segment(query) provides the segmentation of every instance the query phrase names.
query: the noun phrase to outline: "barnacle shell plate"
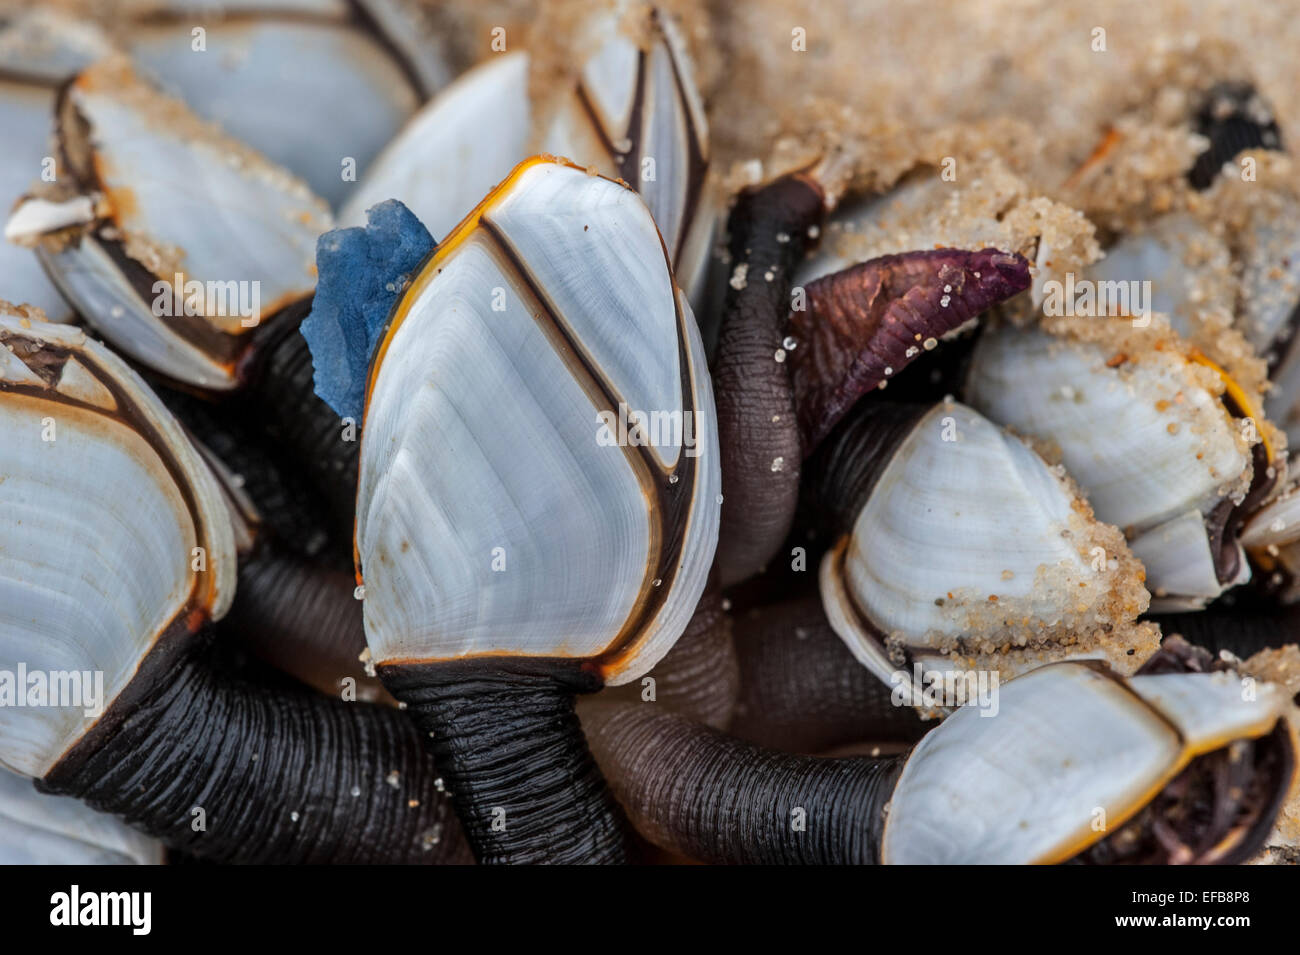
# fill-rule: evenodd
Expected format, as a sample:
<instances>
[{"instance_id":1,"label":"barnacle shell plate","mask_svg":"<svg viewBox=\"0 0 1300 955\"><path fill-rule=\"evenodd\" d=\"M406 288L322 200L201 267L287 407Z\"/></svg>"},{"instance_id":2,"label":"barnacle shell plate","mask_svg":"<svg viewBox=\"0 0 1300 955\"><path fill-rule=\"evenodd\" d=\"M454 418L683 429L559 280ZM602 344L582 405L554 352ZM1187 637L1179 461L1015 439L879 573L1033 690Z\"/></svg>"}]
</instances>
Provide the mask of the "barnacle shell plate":
<instances>
[{"instance_id":1,"label":"barnacle shell plate","mask_svg":"<svg viewBox=\"0 0 1300 955\"><path fill-rule=\"evenodd\" d=\"M993 420L1058 448L1064 465L1084 490L1099 517L1129 531L1132 548L1147 562L1149 588L1155 593L1211 600L1233 582L1218 583L1208 542L1189 551L1186 530L1189 512L1204 516L1232 493L1244 493L1250 454L1221 400L1191 379L1188 361L1168 351L1144 356L1140 362L1119 368L1108 366L1111 355L1096 344L1061 339L1036 329L1006 327L990 330L977 345L967 383L966 398ZM1178 546L1180 558L1164 552L1164 544ZM1250 574L1242 553L1240 574ZM1187 565L1194 557L1200 566Z\"/></svg>"},{"instance_id":2,"label":"barnacle shell plate","mask_svg":"<svg viewBox=\"0 0 1300 955\"><path fill-rule=\"evenodd\" d=\"M521 165L442 246L400 303L372 366L362 451L356 542L366 589L365 620L370 649L379 662L503 655L599 659L607 683L626 682L652 666L680 635L702 592L716 542L720 489L715 415L701 342L685 298L675 291L662 241L641 198L619 185L555 161L535 160ZM612 446L599 440L600 411L617 411L620 403L635 411L693 417L693 431L651 447Z\"/></svg>"},{"instance_id":3,"label":"barnacle shell plate","mask_svg":"<svg viewBox=\"0 0 1300 955\"><path fill-rule=\"evenodd\" d=\"M1085 270L1085 278L1095 282L1151 282L1151 295L1146 309L1165 315L1173 329L1184 337L1194 337L1206 319L1217 314L1229 319L1233 312L1233 290L1222 278L1230 270L1230 255L1225 245L1188 214L1174 214L1160 217L1143 233L1125 235L1098 261Z\"/></svg>"},{"instance_id":4,"label":"barnacle shell plate","mask_svg":"<svg viewBox=\"0 0 1300 955\"><path fill-rule=\"evenodd\" d=\"M165 852L162 844L130 828L112 816L95 811L72 797L45 794L37 791L31 780L0 768L0 865L80 865L163 864Z\"/></svg>"},{"instance_id":5,"label":"barnacle shell plate","mask_svg":"<svg viewBox=\"0 0 1300 955\"><path fill-rule=\"evenodd\" d=\"M1064 563L1085 576L1093 575L1076 550L1060 533L1069 526L1072 495L1030 449L966 407L938 405L925 416L897 451L855 523L845 563L848 580L870 616L892 628L919 635L932 631L953 636L967 630L964 611L941 592L929 593L939 581L946 592L971 591L976 601L987 603L989 596L1027 599L1036 596L1035 569ZM951 423L954 440L944 440L945 418Z\"/></svg>"},{"instance_id":6,"label":"barnacle shell plate","mask_svg":"<svg viewBox=\"0 0 1300 955\"><path fill-rule=\"evenodd\" d=\"M495 56L466 72L419 111L360 179L339 215L341 225L365 225L367 209L385 200L396 197L411 209L437 240L446 237L482 197L488 193L527 152L531 116L528 94L528 54L518 51ZM492 135L485 135L481 129L487 116L492 120Z\"/></svg>"},{"instance_id":7,"label":"barnacle shell plate","mask_svg":"<svg viewBox=\"0 0 1300 955\"><path fill-rule=\"evenodd\" d=\"M207 618L219 618L228 607L235 587L234 541L229 519L215 481L178 426L141 380L117 357L73 327L0 317L0 428L7 437L0 478L0 669L16 672L20 662L30 671L102 671L105 707L131 679L145 653L166 632L191 630ZM42 776L94 721L83 707L0 707L0 763L31 776ZM195 571L195 547L203 547L203 569Z\"/></svg>"},{"instance_id":8,"label":"barnacle shell plate","mask_svg":"<svg viewBox=\"0 0 1300 955\"><path fill-rule=\"evenodd\" d=\"M1080 664L1064 663L1036 670L1000 687L997 715L985 718L976 707L963 707L920 742L908 760L891 801L881 856L889 864L1016 864L1062 862L1119 828L1194 758L1242 738L1256 738L1269 732L1288 707L1285 693L1278 687L1260 683L1253 699L1244 699L1241 679L1230 673L1149 675L1120 680Z\"/></svg>"},{"instance_id":9,"label":"barnacle shell plate","mask_svg":"<svg viewBox=\"0 0 1300 955\"><path fill-rule=\"evenodd\" d=\"M130 50L134 59L155 74L199 115L219 123L224 130L304 178L316 193L334 205L345 200L354 184L344 178L344 159L352 159L356 171L363 171L419 105L418 94L386 50L354 26L304 20L265 20L205 24L206 51L196 53L191 47L191 22L144 24L131 31Z\"/></svg>"},{"instance_id":10,"label":"barnacle shell plate","mask_svg":"<svg viewBox=\"0 0 1300 955\"><path fill-rule=\"evenodd\" d=\"M0 128L5 129L6 145L0 152L0 208L9 209L40 173L43 159L49 154L47 141L54 96L54 89L8 80L0 80ZM31 251L0 239L0 275L4 276L6 294L14 296L14 300L41 308L52 321L71 318L70 311L45 273L36 255Z\"/></svg>"}]
</instances>

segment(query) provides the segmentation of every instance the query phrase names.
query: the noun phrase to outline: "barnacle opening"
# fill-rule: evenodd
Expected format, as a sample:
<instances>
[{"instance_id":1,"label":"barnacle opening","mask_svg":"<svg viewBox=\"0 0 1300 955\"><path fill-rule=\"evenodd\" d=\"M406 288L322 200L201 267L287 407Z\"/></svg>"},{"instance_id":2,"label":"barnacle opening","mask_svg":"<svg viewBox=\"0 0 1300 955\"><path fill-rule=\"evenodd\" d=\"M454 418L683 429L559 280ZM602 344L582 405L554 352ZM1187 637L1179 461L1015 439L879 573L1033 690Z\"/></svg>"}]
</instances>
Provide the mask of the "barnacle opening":
<instances>
[{"instance_id":1,"label":"barnacle opening","mask_svg":"<svg viewBox=\"0 0 1300 955\"><path fill-rule=\"evenodd\" d=\"M1239 739L1194 759L1142 809L1118 829L1069 860L1070 864L1099 865L1132 864L1236 864L1246 860L1263 846L1296 768L1292 736L1282 720L1271 733L1257 739Z\"/></svg>"}]
</instances>

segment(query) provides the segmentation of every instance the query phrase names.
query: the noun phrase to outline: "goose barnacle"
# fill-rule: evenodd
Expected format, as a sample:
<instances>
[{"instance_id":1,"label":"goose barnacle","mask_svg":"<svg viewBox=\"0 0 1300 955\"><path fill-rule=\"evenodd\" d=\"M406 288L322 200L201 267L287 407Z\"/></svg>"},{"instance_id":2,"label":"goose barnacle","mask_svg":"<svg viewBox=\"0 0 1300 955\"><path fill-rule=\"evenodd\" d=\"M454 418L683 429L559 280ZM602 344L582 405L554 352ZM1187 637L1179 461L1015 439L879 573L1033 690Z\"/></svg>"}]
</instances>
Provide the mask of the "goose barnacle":
<instances>
[{"instance_id":1,"label":"goose barnacle","mask_svg":"<svg viewBox=\"0 0 1300 955\"><path fill-rule=\"evenodd\" d=\"M307 312L316 280L313 258L316 237L332 225L327 207L300 180L193 114L185 103L159 92L123 57L110 57L87 68L65 87L55 111L62 179L55 186L38 190L10 216L9 231L34 245L63 295L111 345L168 384L224 403L235 418L255 416L271 441L296 456L329 508L329 530L340 540L350 539L354 508L357 442L312 391L312 361L296 326ZM196 423L182 402L172 404L189 426ZM85 213L70 225L63 213L70 210ZM182 178L167 171L175 167L191 171Z\"/></svg>"},{"instance_id":2,"label":"goose barnacle","mask_svg":"<svg viewBox=\"0 0 1300 955\"><path fill-rule=\"evenodd\" d=\"M704 588L716 540L719 482L711 391L690 307L674 285L662 239L640 197L626 187L543 156L523 163L438 248L399 295L353 306L324 295L328 269L361 266L337 278L340 290L390 290L393 280L362 274L368 260L401 271L383 256L379 224L323 236L322 271L316 311L304 327L317 362L318 388L344 414L364 399L365 413L356 526L357 573L364 579L365 634L381 679L421 725L449 781L465 831L483 861L611 861L626 856L623 821L582 741L572 695L634 680L655 665L686 627ZM597 441L598 413L620 406L668 413L694 428L693 449L679 435L665 447L606 447Z\"/></svg>"},{"instance_id":3,"label":"goose barnacle","mask_svg":"<svg viewBox=\"0 0 1300 955\"><path fill-rule=\"evenodd\" d=\"M992 419L1053 449L1101 518L1124 529L1133 552L1145 565L1156 609L1196 608L1250 577L1250 566L1239 539L1242 523L1273 495L1285 468L1284 439L1260 414L1252 398L1222 369L1158 325L1134 329L1126 319L1101 319L1052 325L1059 335L1042 327L1019 328L1008 325L987 331L975 349L966 386L967 401Z\"/></svg>"},{"instance_id":4,"label":"goose barnacle","mask_svg":"<svg viewBox=\"0 0 1300 955\"><path fill-rule=\"evenodd\" d=\"M297 600L338 594L327 568L313 582L300 565L299 556L317 558L332 539L345 560L354 519L357 441L313 392L311 358L297 329L315 284L312 256L316 235L331 223L328 211L300 180L196 117L185 104L158 91L123 57L109 57L86 68L62 90L55 111L60 160L69 180L39 191L11 217L10 228L28 235L67 300L120 352L166 382L209 398L201 402L161 384L158 391L190 430L223 445L216 457L259 492L255 503L276 535L240 566L245 585L241 619L292 621L292 626L269 641L256 639L265 627L243 629L280 664L317 660L323 667L292 665L290 670L319 684L345 675L365 679L356 660L361 635L346 595L300 605ZM285 658L286 636L319 636L318 655ZM90 214L70 226L60 211L85 207ZM276 594L271 587L293 580L301 586ZM178 179L169 168L191 169L195 174ZM272 556L284 544L297 555Z\"/></svg>"},{"instance_id":5,"label":"goose barnacle","mask_svg":"<svg viewBox=\"0 0 1300 955\"><path fill-rule=\"evenodd\" d=\"M835 541L820 568L821 593L829 621L856 657L882 680L912 690L903 700L919 704L927 670L993 670L1004 680L1051 660L1100 656L1118 672L1131 673L1155 651L1160 637L1155 627L1134 622L1149 606L1143 571L1115 527L1099 522L1069 477L1047 465L1031 448L967 407L948 401L925 407L866 401L809 464L817 476L813 490L821 511L829 515Z\"/></svg>"},{"instance_id":6,"label":"goose barnacle","mask_svg":"<svg viewBox=\"0 0 1300 955\"><path fill-rule=\"evenodd\" d=\"M7 438L0 502L0 671L38 677L55 697L38 707L0 706L0 764L35 780L44 792L74 796L177 848L226 861L431 861L463 858L464 846L435 783L435 772L408 721L390 709L244 682L208 659L208 624L226 613L235 585L234 537L217 482L161 403L119 358L75 328L0 316L0 415ZM103 692L90 699L80 676L88 673ZM443 837L430 843L423 836L436 829Z\"/></svg>"},{"instance_id":7,"label":"goose barnacle","mask_svg":"<svg viewBox=\"0 0 1300 955\"><path fill-rule=\"evenodd\" d=\"M1001 686L998 713L987 719L976 706L962 707L902 756L841 758L798 757L756 746L651 707L624 704L601 708L588 723L592 747L639 832L653 843L699 860L718 863L862 863L942 864L983 863L1232 863L1247 860L1263 846L1294 777L1296 742L1284 690L1261 683L1249 694L1235 672L1169 672L1120 679L1102 667L1064 662L1040 668Z\"/></svg>"},{"instance_id":8,"label":"goose barnacle","mask_svg":"<svg viewBox=\"0 0 1300 955\"><path fill-rule=\"evenodd\" d=\"M317 389L343 414L365 413L357 512L356 549L368 645L382 681L420 723L448 779L466 832L481 861L615 861L627 854L622 818L585 747L573 695L635 680L661 659L684 630L704 589L716 542L719 484L714 411L700 337L648 208L631 189L556 159L540 156L517 167L404 283L394 277L407 271L388 254L413 226L381 205L367 230L345 229L322 237L316 311L303 327L317 364ZM598 440L599 413L622 406L667 414L685 427L666 446L612 446Z\"/></svg>"},{"instance_id":9,"label":"goose barnacle","mask_svg":"<svg viewBox=\"0 0 1300 955\"><path fill-rule=\"evenodd\" d=\"M278 314L313 291L312 252L316 236L330 226L329 209L298 179L192 114L180 101L160 93L122 56L110 56L81 71L62 91L54 109L60 180L44 185L15 209L6 228L10 239L34 245L60 291L110 343L147 368L192 387L221 392L236 388L247 370L250 345L274 326ZM179 179L171 170L188 170Z\"/></svg>"}]
</instances>

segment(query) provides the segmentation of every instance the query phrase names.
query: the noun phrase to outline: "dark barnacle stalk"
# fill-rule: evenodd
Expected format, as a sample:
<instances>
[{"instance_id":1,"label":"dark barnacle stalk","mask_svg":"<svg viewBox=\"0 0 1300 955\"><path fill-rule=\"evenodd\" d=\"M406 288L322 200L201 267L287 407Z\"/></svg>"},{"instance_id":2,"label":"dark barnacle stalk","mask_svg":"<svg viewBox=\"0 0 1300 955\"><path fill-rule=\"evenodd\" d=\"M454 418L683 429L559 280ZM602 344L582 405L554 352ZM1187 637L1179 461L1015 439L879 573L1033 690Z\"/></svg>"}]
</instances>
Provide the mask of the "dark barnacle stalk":
<instances>
[{"instance_id":1,"label":"dark barnacle stalk","mask_svg":"<svg viewBox=\"0 0 1300 955\"><path fill-rule=\"evenodd\" d=\"M716 540L719 482L712 401L697 327L672 278L664 247L644 204L629 189L551 158L523 162L415 271L402 267L395 250L428 243L427 233L398 202L372 208L368 227L331 232L321 239L316 307L304 330L313 351L318 391L342 415L366 415L360 467L356 548L368 643L380 677L418 724L447 779L468 839L483 862L620 862L631 849L625 819L592 760L574 706L575 695L637 680L665 655L687 626L705 586ZM690 431L648 435L649 416L658 410L690 424Z\"/></svg>"},{"instance_id":2,"label":"dark barnacle stalk","mask_svg":"<svg viewBox=\"0 0 1300 955\"><path fill-rule=\"evenodd\" d=\"M606 690L579 703L580 716L590 707L613 702L654 702L671 711L716 728L725 728L731 720L739 691L737 652L732 633L733 626L731 616L724 608L723 598L717 592L705 592L681 636L661 661L639 680Z\"/></svg>"},{"instance_id":3,"label":"dark barnacle stalk","mask_svg":"<svg viewBox=\"0 0 1300 955\"><path fill-rule=\"evenodd\" d=\"M723 586L748 578L763 566L788 533L795 511L803 454L788 366L774 359L781 348L790 301L791 273L804 254L809 234L823 219L823 195L820 186L808 176L791 176L740 195L729 222L731 260L736 270L727 292L716 358L712 368L722 453L723 495L722 524L717 561Z\"/></svg>"},{"instance_id":4,"label":"dark barnacle stalk","mask_svg":"<svg viewBox=\"0 0 1300 955\"><path fill-rule=\"evenodd\" d=\"M299 325L311 310L311 297L287 307L273 334L260 343L255 362L250 365L245 382L231 410L237 415L259 421L264 436L291 462L293 471L303 476L324 499L328 520L324 523L334 540L349 542L354 524L361 421L343 421L314 393L312 357Z\"/></svg>"},{"instance_id":5,"label":"dark barnacle stalk","mask_svg":"<svg viewBox=\"0 0 1300 955\"><path fill-rule=\"evenodd\" d=\"M593 706L587 721L590 742L619 800L639 832L654 844L704 862L728 864L873 864L879 857L885 822L884 810L904 765L904 757L831 759L793 755L763 748L677 715L641 703ZM799 810L812 824L801 829Z\"/></svg>"},{"instance_id":6,"label":"dark barnacle stalk","mask_svg":"<svg viewBox=\"0 0 1300 955\"><path fill-rule=\"evenodd\" d=\"M436 771L411 723L392 707L326 698L310 691L281 688L273 691L222 672L196 646L192 652L161 646L141 660L141 670L94 726L36 782L41 791L75 796L178 849L221 862L293 864L464 863L472 860ZM203 644L202 635L177 635L167 642Z\"/></svg>"},{"instance_id":7,"label":"dark barnacle stalk","mask_svg":"<svg viewBox=\"0 0 1300 955\"><path fill-rule=\"evenodd\" d=\"M829 625L817 595L779 604L757 607L740 616L736 625L736 653L739 663L740 697L728 731L739 739L786 752L817 754L848 744L863 743L916 742L928 727L906 703L896 698L896 690L858 662Z\"/></svg>"},{"instance_id":8,"label":"dark barnacle stalk","mask_svg":"<svg viewBox=\"0 0 1300 955\"><path fill-rule=\"evenodd\" d=\"M423 664L382 665L378 670L387 688L405 705L447 781L459 817L478 861L485 864L602 864L629 862L631 848L623 816L588 750L575 706L574 695L592 693L603 685L600 677L567 660L516 658L498 664L469 660Z\"/></svg>"},{"instance_id":9,"label":"dark barnacle stalk","mask_svg":"<svg viewBox=\"0 0 1300 955\"><path fill-rule=\"evenodd\" d=\"M240 564L237 592L221 631L243 642L257 657L327 695L368 701L387 697L380 684L360 660L366 648L361 603L354 597L355 583L352 574L269 549Z\"/></svg>"}]
</instances>

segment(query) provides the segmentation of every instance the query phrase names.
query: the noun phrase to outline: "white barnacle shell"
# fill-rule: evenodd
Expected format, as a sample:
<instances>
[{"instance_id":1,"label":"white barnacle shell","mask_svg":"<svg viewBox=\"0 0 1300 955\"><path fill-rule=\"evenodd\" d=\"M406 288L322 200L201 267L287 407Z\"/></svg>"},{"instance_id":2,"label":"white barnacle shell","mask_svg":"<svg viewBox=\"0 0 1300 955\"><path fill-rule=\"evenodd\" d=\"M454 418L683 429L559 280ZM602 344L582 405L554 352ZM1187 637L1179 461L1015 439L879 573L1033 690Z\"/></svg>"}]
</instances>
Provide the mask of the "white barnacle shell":
<instances>
[{"instance_id":1,"label":"white barnacle shell","mask_svg":"<svg viewBox=\"0 0 1300 955\"><path fill-rule=\"evenodd\" d=\"M1237 236L1242 273L1239 323L1243 332L1259 354L1270 359L1270 377L1273 387L1265 396L1265 406L1268 416L1286 431L1291 446L1300 442L1300 340L1295 309L1300 301L1300 238L1294 225L1300 215L1300 202L1279 196L1276 200L1280 207L1255 212L1247 229Z\"/></svg>"},{"instance_id":2,"label":"white barnacle shell","mask_svg":"<svg viewBox=\"0 0 1300 955\"><path fill-rule=\"evenodd\" d=\"M143 80L125 58L110 57L83 71L65 90L57 110L57 133L68 167L59 172L75 182L76 196L31 197L13 213L9 236L35 246L61 292L96 329L124 354L173 379L206 389L231 389L239 383L239 364L257 327L287 305L310 294L315 284L313 261L316 237L330 225L328 209L301 181L193 115L180 101L167 97ZM97 217L90 223L71 222L81 233L72 239L65 235L71 213L84 209L89 198ZM24 223L32 234L13 236L14 226ZM29 206L44 203L38 216Z\"/></svg>"},{"instance_id":3,"label":"white barnacle shell","mask_svg":"<svg viewBox=\"0 0 1300 955\"><path fill-rule=\"evenodd\" d=\"M6 131L7 145L0 153L0 201L6 210L22 196L49 151L46 143L55 89L38 84L3 78L0 82L0 123ZM71 318L71 312L45 273L35 252L0 239L0 274L4 274L7 293L19 300L39 307L49 315L61 319Z\"/></svg>"},{"instance_id":4,"label":"white barnacle shell","mask_svg":"<svg viewBox=\"0 0 1300 955\"><path fill-rule=\"evenodd\" d=\"M440 247L400 300L372 362L361 456L356 548L365 583L365 626L372 655L379 663L508 655L595 660L609 684L634 679L655 663L680 635L702 592L717 540L720 488L715 412L700 338L685 298L675 289L663 244L643 201L625 187L562 162L541 158L521 164ZM617 418L647 415L649 444L619 441Z\"/></svg>"},{"instance_id":5,"label":"white barnacle shell","mask_svg":"<svg viewBox=\"0 0 1300 955\"><path fill-rule=\"evenodd\" d=\"M234 541L229 518L214 479L177 424L143 381L110 351L73 327L0 315L0 428L6 439L0 465L0 698L0 764L27 775L40 777L90 728L135 675L143 659L158 642L183 636L226 611L235 587ZM76 705L33 705L32 687L22 677L55 684L64 673L81 687Z\"/></svg>"},{"instance_id":6,"label":"white barnacle shell","mask_svg":"<svg viewBox=\"0 0 1300 955\"><path fill-rule=\"evenodd\" d=\"M693 297L703 275L717 211L705 183L710 150L706 116L695 85L689 55L671 17L651 8L647 14L648 45L643 48L624 28L625 4L617 4L588 23L593 53L582 66L572 88L557 91L557 102L538 103L530 93L530 58L526 50L497 55L458 78L422 109L377 159L339 214L343 225L364 224L366 208L393 197L410 207L436 238L445 237L483 195L525 157L540 152L564 156L612 178L621 177L643 196L666 243L678 282ZM483 134L484 117L491 117L492 135Z\"/></svg>"},{"instance_id":7,"label":"white barnacle shell","mask_svg":"<svg viewBox=\"0 0 1300 955\"><path fill-rule=\"evenodd\" d=\"M93 21L77 15L77 11L31 5L25 9L6 9L4 22L0 22L0 60L5 77L54 88L95 60L111 53L114 48L109 36Z\"/></svg>"},{"instance_id":8,"label":"white barnacle shell","mask_svg":"<svg viewBox=\"0 0 1300 955\"><path fill-rule=\"evenodd\" d=\"M526 52L518 51L494 56L464 73L424 106L382 152L356 185L339 215L341 225L365 225L367 208L394 197L410 208L437 240L449 235L452 229L527 153L531 117L528 89L529 58ZM492 135L482 134L483 117L492 117Z\"/></svg>"},{"instance_id":9,"label":"white barnacle shell","mask_svg":"<svg viewBox=\"0 0 1300 955\"><path fill-rule=\"evenodd\" d=\"M1230 272L1231 257L1224 243L1189 214L1172 214L1158 218L1142 231L1128 234L1107 250L1103 258L1086 269L1082 278L1097 284L1099 298L1103 298L1104 283L1117 283L1113 287L1134 290L1149 285L1149 299L1138 303L1146 313L1156 312L1166 316L1171 326L1178 334L1190 339L1204 330L1212 330L1215 321L1230 322L1234 306L1234 289L1226 279ZM1137 313L1137 307L1130 302L1130 312ZM1132 299L1135 293L1131 291L1126 298Z\"/></svg>"},{"instance_id":10,"label":"white barnacle shell","mask_svg":"<svg viewBox=\"0 0 1300 955\"><path fill-rule=\"evenodd\" d=\"M337 205L353 190L355 180L418 107L425 91L437 90L451 77L440 45L396 20L387 38L400 43L419 79L419 89L385 44L350 20L349 4L315 5L334 8L313 10L309 16L269 12L264 5L225 19L203 18L204 50L193 50L194 16L143 17L128 30L125 41L134 60L185 101L196 114L219 124L226 132L303 178L319 196ZM367 0L366 6L384 24L403 12L391 1Z\"/></svg>"},{"instance_id":11,"label":"white barnacle shell","mask_svg":"<svg viewBox=\"0 0 1300 955\"><path fill-rule=\"evenodd\" d=\"M1119 679L1082 664L1064 663L1036 670L998 688L996 710L964 706L920 742L907 761L891 800L882 847L883 862L908 864L1012 864L1060 862L1071 858L1118 828L1151 801L1193 759L1242 739L1260 738L1272 731L1287 710L1286 693L1276 685L1258 684L1253 695L1244 693L1241 679L1232 673L1168 673Z\"/></svg>"},{"instance_id":12,"label":"white barnacle shell","mask_svg":"<svg viewBox=\"0 0 1300 955\"><path fill-rule=\"evenodd\" d=\"M82 865L163 864L166 851L161 843L130 828L114 817L94 810L72 797L41 793L35 789L31 780L0 768L0 865Z\"/></svg>"},{"instance_id":13,"label":"white barnacle shell","mask_svg":"<svg viewBox=\"0 0 1300 955\"><path fill-rule=\"evenodd\" d=\"M1100 657L1129 673L1155 648L1157 637L1132 624L1148 603L1138 570L1117 529L1097 522L1072 483L1021 441L969 408L954 402L937 404L920 416L892 450L847 533L822 561L819 584L829 622L857 658L885 682L898 684L903 669L905 688L919 689L913 667L937 672L960 666L997 669L1005 679L1043 663L1064 658Z\"/></svg>"},{"instance_id":14,"label":"white barnacle shell","mask_svg":"<svg viewBox=\"0 0 1300 955\"><path fill-rule=\"evenodd\" d=\"M967 382L966 399L997 422L1058 448L1063 464L1082 488L1100 518L1125 529L1134 552L1147 568L1148 586L1157 598L1169 598L1169 606L1200 605L1251 576L1242 547L1226 534L1217 555L1212 549L1213 527L1227 518L1224 510L1247 493L1253 474L1251 446L1219 396L1206 385L1209 368L1169 348L1124 356L1121 363L1102 344L1058 337L1041 330L1000 327L987 333L976 348Z\"/></svg>"},{"instance_id":15,"label":"white barnacle shell","mask_svg":"<svg viewBox=\"0 0 1300 955\"><path fill-rule=\"evenodd\" d=\"M0 23L0 129L5 130L5 148L0 151L0 209L9 210L28 189L35 177L53 174L49 134L59 83L112 49L108 41L94 25L52 10L28 9ZM43 269L34 251L0 240L0 275L4 276L5 294L15 301L39 307L51 321L70 321L72 313Z\"/></svg>"}]
</instances>

